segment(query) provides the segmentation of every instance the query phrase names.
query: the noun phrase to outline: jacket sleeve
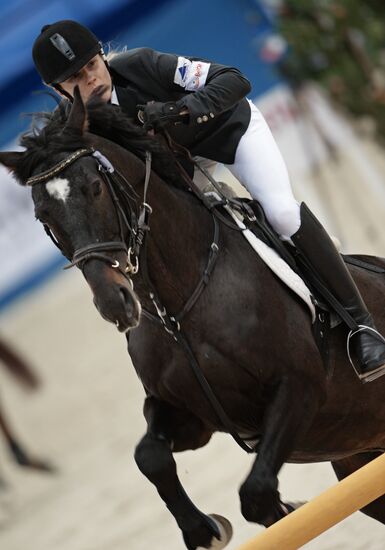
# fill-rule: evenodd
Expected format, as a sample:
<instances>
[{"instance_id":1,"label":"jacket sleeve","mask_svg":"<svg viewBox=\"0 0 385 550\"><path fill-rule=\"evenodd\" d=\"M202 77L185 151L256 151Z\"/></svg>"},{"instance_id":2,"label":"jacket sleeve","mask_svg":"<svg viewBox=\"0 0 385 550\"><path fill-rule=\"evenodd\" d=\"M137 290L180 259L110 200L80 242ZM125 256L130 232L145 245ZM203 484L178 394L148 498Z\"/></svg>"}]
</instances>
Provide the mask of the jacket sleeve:
<instances>
[{"instance_id":1,"label":"jacket sleeve","mask_svg":"<svg viewBox=\"0 0 385 550\"><path fill-rule=\"evenodd\" d=\"M158 52L144 47L141 51L143 58L143 63L161 83L163 87L172 91L178 91L186 94L178 102L178 106L187 108L190 115L190 125L200 124L212 118L231 108L251 91L251 84L238 69L222 65L203 59L192 57L185 57Z\"/></svg>"}]
</instances>

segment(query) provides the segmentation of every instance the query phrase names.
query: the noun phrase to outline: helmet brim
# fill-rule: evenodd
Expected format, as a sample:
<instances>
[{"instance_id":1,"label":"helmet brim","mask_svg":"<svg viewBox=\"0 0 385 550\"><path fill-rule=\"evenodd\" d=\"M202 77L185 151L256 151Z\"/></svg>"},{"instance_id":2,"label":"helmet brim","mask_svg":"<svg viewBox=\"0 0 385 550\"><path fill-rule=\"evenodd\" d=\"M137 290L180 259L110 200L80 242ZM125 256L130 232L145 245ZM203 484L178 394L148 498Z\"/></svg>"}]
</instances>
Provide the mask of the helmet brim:
<instances>
[{"instance_id":1,"label":"helmet brim","mask_svg":"<svg viewBox=\"0 0 385 550\"><path fill-rule=\"evenodd\" d=\"M96 55L103 49L100 43L95 45L92 49L87 52L87 54L81 57L71 64L71 66L51 82L45 83L51 85L59 84L63 82L79 71Z\"/></svg>"}]
</instances>

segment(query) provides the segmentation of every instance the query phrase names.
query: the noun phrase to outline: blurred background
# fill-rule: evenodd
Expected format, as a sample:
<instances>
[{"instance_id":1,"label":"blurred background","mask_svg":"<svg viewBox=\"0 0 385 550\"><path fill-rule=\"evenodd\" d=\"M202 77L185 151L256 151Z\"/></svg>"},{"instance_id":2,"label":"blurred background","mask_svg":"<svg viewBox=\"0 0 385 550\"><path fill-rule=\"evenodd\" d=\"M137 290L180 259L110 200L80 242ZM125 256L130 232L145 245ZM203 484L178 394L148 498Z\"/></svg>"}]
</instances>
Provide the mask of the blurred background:
<instances>
[{"instance_id":1,"label":"blurred background","mask_svg":"<svg viewBox=\"0 0 385 550\"><path fill-rule=\"evenodd\" d=\"M385 213L385 164L383 150L385 139L385 7L376 1L334 0L194 0L65 0L15 0L11 3L0 2L0 46L3 53L0 80L0 149L15 150L20 133L28 128L30 120L26 113L54 109L55 101L40 92L44 89L32 64L31 47L42 26L60 19L74 19L90 27L103 42L106 50L147 46L162 51L203 57L240 68L253 85L250 97L263 112L277 140L287 164L297 199L306 201L341 243L343 252L385 255L385 234L381 226ZM174 550L184 548L177 528L152 487L138 472L132 458L133 448L145 429L141 411L144 393L126 354L124 337L99 318L86 285L78 271L62 272L63 260L34 218L29 191L16 185L10 175L0 167L0 362L13 366L5 347L43 383L37 391L27 393L5 369L0 369L0 400L13 432L29 454L56 468L51 474L20 467L13 463L6 438L0 440L0 547L6 550L20 550L27 545L33 550L105 550L158 548ZM232 549L260 530L245 522L240 515L237 490L251 463L227 436L217 435L206 449L177 456L181 480L202 510L226 515L235 527ZM357 513L348 520L306 546L310 549L383 550L384 527ZM307 500L335 482L330 465L285 466L280 477L283 497L292 500ZM217 176L246 194L224 169L219 167ZM23 385L37 390L38 382Z\"/></svg>"}]
</instances>

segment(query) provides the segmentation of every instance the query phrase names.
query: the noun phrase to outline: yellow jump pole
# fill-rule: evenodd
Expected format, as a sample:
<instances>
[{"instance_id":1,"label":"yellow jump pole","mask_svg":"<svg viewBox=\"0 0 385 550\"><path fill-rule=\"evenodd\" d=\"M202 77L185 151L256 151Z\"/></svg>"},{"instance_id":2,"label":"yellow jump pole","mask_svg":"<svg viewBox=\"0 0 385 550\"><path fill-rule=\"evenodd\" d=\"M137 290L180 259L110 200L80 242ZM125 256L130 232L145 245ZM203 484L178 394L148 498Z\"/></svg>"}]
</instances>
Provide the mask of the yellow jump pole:
<instances>
[{"instance_id":1,"label":"yellow jump pole","mask_svg":"<svg viewBox=\"0 0 385 550\"><path fill-rule=\"evenodd\" d=\"M385 453L344 479L334 486L325 491L311 501L296 510L267 529L260 535L242 545L238 550L296 550L353 513L385 494Z\"/></svg>"}]
</instances>

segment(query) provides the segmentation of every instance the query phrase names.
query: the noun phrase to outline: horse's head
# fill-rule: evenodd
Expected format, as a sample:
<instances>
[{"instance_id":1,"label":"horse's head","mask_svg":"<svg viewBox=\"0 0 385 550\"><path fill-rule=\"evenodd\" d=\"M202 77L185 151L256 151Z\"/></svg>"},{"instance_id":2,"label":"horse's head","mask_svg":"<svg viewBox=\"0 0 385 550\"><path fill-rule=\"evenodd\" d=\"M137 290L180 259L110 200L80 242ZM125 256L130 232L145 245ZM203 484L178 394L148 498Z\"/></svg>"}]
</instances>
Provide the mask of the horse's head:
<instances>
[{"instance_id":1,"label":"horse's head","mask_svg":"<svg viewBox=\"0 0 385 550\"><path fill-rule=\"evenodd\" d=\"M16 177L23 185L31 185L36 218L42 222L45 228L67 258L81 269L94 295L94 302L102 317L115 324L122 333L138 325L141 308L129 277L132 268L129 246L134 233L137 219L135 192L120 175L108 171L113 169L104 156L94 152L95 144L111 144L87 133L87 112L78 92L76 98L65 124L51 121L44 129L23 139L22 144L27 148L23 152L0 152L0 160ZM119 154L126 153L122 148L117 147L121 152L114 156L119 162ZM111 158L109 150L103 152Z\"/></svg>"}]
</instances>

